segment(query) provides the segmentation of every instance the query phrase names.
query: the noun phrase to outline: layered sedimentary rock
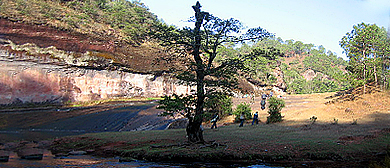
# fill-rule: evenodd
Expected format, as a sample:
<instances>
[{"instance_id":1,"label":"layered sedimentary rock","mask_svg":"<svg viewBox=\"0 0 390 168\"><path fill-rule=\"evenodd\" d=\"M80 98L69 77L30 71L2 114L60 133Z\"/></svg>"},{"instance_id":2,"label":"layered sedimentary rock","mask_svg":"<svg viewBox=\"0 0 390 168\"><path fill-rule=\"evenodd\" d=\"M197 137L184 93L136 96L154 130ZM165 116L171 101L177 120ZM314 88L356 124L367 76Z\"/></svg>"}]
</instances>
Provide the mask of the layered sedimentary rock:
<instances>
[{"instance_id":1,"label":"layered sedimentary rock","mask_svg":"<svg viewBox=\"0 0 390 168\"><path fill-rule=\"evenodd\" d=\"M60 103L68 101L87 101L104 99L122 97L155 97L173 94L186 94L190 92L189 86L178 85L175 80L165 75L156 76L152 74L131 73L118 70L103 70L82 68L45 60L39 60L39 57L28 57L28 55L19 55L11 54L4 50L0 50L0 104L25 103L36 103L49 102Z\"/></svg>"}]
</instances>

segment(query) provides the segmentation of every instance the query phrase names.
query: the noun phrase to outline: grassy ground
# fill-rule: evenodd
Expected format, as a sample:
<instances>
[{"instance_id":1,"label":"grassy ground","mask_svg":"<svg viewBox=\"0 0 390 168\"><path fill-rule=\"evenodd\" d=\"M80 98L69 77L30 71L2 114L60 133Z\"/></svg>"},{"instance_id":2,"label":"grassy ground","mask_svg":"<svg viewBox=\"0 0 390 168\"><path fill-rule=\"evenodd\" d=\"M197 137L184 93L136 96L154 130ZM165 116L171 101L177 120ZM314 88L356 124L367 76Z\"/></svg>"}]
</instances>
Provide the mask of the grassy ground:
<instances>
[{"instance_id":1,"label":"grassy ground","mask_svg":"<svg viewBox=\"0 0 390 168\"><path fill-rule=\"evenodd\" d=\"M56 141L53 146L55 151L78 150L86 150L93 149L95 154L105 156L118 156L155 161L195 161L218 162L267 162L289 164L300 164L304 162L308 162L317 161L316 165L325 161L329 164L346 164L355 166L358 165L368 165L370 161L377 159L386 152L387 146L390 142L389 129L364 125L321 125L299 126L286 126L282 124L247 126L239 128L235 124L229 126L221 127L217 130L206 129L204 135L207 141L211 141L215 141L214 145L210 142L206 145L202 144L186 144L185 130L181 129L177 130L133 132L115 132L109 133L87 134L82 136L62 139Z\"/></svg>"},{"instance_id":2,"label":"grassy ground","mask_svg":"<svg viewBox=\"0 0 390 168\"><path fill-rule=\"evenodd\" d=\"M359 167L367 167L371 161L382 160L385 156L390 144L390 104L390 97L388 92L363 95L354 101L324 105L329 101L328 97L333 94L294 95L286 97L286 107L282 112L284 119L283 123L271 124L265 124L266 110L260 111L258 98L252 106L253 111L259 111L261 124L252 126L249 120L244 127L239 128L237 124L231 123L231 118L226 118L219 122L219 128L215 130L209 129L209 125L205 124L204 138L209 143L203 144L187 144L184 129L157 131L125 132L115 132L92 134L59 139L53 143L53 152L63 152L69 150L86 150L93 149L94 154L104 156L117 156L155 161L197 161L233 163L252 163L263 162L286 165L291 165L295 167L306 166L332 167L336 166ZM233 102L237 104L243 101L250 102L245 99L238 99ZM316 116L317 120L313 123L312 116Z\"/></svg>"}]
</instances>

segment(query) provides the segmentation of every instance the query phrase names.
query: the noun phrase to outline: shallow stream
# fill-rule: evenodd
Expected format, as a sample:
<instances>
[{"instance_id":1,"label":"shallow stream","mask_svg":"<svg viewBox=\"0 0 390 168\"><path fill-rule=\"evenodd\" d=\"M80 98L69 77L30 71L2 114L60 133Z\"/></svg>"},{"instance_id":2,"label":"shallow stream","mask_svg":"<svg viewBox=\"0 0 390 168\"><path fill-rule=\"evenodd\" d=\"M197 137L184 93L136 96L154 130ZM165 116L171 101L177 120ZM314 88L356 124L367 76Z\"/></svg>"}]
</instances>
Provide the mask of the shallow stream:
<instances>
[{"instance_id":1,"label":"shallow stream","mask_svg":"<svg viewBox=\"0 0 390 168\"><path fill-rule=\"evenodd\" d=\"M160 163L140 161L124 162L119 162L119 158L103 158L95 157L88 155L78 155L62 157L56 157L52 155L50 151L45 151L44 156L42 160L27 160L19 158L16 153L11 153L10 157L8 162L0 162L0 167L5 168L62 168L142 168L162 168L166 167L181 168L194 168L221 167L237 167L266 168L270 168L273 166L261 165L263 164L246 166L238 165L228 165L213 163L200 163L200 162L184 164L180 163Z\"/></svg>"}]
</instances>

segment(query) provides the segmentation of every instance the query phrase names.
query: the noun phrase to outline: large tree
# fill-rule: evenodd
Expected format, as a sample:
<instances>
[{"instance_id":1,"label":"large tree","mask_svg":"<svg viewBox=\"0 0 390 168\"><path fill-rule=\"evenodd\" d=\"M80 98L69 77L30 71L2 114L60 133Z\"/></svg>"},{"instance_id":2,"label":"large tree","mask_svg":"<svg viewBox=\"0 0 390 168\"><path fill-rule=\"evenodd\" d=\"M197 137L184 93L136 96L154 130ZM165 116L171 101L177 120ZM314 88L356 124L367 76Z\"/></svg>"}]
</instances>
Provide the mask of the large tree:
<instances>
[{"instance_id":1,"label":"large tree","mask_svg":"<svg viewBox=\"0 0 390 168\"><path fill-rule=\"evenodd\" d=\"M237 72L245 68L243 57L228 58L215 61L220 49L224 44L239 43L251 40L260 40L273 35L260 27L249 29L243 35L241 32L244 28L243 24L237 20L232 18L227 20L221 19L201 10L201 4L198 2L192 7L196 15L189 20L195 22L195 27L179 29L162 23L153 32L153 36L159 40L161 44L171 50L169 51L171 58L162 60L181 60L182 65L178 66L175 64L173 71L177 78L185 84L196 87L195 93L191 95L181 95L165 96L164 100L160 101L160 108L165 109L166 114L178 113L183 115L188 118L189 122L186 129L189 142L204 142L202 126L205 107L205 102L212 95L230 93L233 89L237 88Z\"/></svg>"},{"instance_id":2,"label":"large tree","mask_svg":"<svg viewBox=\"0 0 390 168\"><path fill-rule=\"evenodd\" d=\"M353 26L353 30L345 35L340 42L341 47L343 48L346 54L349 59L349 64L347 68L350 72L354 75L358 85L363 85L369 82L374 82L378 84L379 80L384 80L383 76L388 66L388 62L389 44L386 38L387 37L385 28L381 28L374 24L369 24L362 23ZM378 75L380 71L383 75ZM383 71L379 70L383 69Z\"/></svg>"}]
</instances>

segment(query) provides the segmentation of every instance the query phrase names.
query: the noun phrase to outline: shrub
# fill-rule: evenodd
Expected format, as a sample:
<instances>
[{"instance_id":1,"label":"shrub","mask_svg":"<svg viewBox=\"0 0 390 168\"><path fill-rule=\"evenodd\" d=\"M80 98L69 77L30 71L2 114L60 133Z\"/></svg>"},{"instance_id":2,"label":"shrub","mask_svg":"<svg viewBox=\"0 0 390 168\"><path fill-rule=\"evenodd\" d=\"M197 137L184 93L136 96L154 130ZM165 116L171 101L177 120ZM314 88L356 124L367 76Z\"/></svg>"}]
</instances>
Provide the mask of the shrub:
<instances>
[{"instance_id":1,"label":"shrub","mask_svg":"<svg viewBox=\"0 0 390 168\"><path fill-rule=\"evenodd\" d=\"M280 122L282 121L282 117L280 111L281 111L284 106L285 108L285 103L283 99L278 98L274 97L271 97L268 101L269 105L268 109L269 107L268 113L271 115L267 117L267 121L266 122L267 124L271 123Z\"/></svg>"},{"instance_id":2,"label":"shrub","mask_svg":"<svg viewBox=\"0 0 390 168\"><path fill-rule=\"evenodd\" d=\"M246 103L242 103L238 105L237 106L233 114L235 115L235 121L238 122L240 121L240 117L241 113L244 113L245 119L250 119L251 117L251 111L250 104Z\"/></svg>"},{"instance_id":3,"label":"shrub","mask_svg":"<svg viewBox=\"0 0 390 168\"><path fill-rule=\"evenodd\" d=\"M218 113L219 117L222 118L227 115L233 114L232 113L232 101L231 97L225 94L221 93L217 93L210 96L209 97L209 98L205 100L205 105L204 120L205 121L211 120L215 113Z\"/></svg>"}]
</instances>

